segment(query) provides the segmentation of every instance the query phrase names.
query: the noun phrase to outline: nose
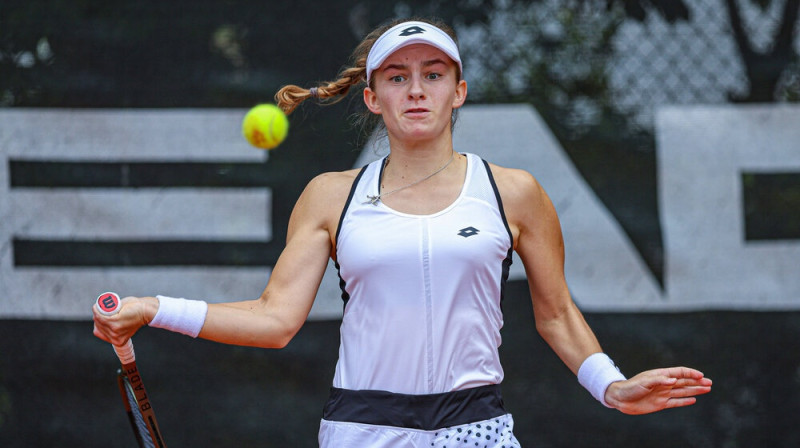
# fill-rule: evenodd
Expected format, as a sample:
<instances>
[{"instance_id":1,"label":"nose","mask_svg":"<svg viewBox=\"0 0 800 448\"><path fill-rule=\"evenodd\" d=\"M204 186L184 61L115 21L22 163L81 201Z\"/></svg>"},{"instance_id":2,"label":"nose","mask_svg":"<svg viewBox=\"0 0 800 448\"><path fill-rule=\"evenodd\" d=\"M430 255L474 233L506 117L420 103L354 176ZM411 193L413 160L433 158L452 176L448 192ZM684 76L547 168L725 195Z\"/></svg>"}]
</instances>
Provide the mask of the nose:
<instances>
[{"instance_id":1,"label":"nose","mask_svg":"<svg viewBox=\"0 0 800 448\"><path fill-rule=\"evenodd\" d=\"M422 75L418 74L413 74L410 82L408 96L409 94L409 99L419 100L425 98L425 92L423 86L422 79Z\"/></svg>"}]
</instances>

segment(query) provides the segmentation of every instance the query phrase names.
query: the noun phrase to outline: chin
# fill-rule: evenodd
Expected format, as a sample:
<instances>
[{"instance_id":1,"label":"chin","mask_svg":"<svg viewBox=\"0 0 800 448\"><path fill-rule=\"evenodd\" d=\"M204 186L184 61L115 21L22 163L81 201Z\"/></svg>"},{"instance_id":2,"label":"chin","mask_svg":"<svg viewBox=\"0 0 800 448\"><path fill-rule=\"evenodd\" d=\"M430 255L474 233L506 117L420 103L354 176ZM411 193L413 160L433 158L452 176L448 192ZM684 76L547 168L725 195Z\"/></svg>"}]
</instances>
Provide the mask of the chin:
<instances>
[{"instance_id":1,"label":"chin","mask_svg":"<svg viewBox=\"0 0 800 448\"><path fill-rule=\"evenodd\" d=\"M436 138L446 131L446 129L436 128L429 125L420 124L415 126L407 126L401 131L401 135L405 138L412 140L430 140Z\"/></svg>"}]
</instances>

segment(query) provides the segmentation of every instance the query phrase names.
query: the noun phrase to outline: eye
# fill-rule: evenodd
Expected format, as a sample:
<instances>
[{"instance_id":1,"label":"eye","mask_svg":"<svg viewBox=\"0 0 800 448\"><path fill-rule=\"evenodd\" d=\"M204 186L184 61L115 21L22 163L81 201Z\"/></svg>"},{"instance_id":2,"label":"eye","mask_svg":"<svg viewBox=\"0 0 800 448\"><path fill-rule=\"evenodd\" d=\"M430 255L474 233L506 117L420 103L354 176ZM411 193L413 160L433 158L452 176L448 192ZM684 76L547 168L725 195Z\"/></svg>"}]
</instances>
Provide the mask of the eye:
<instances>
[{"instance_id":1,"label":"eye","mask_svg":"<svg viewBox=\"0 0 800 448\"><path fill-rule=\"evenodd\" d=\"M429 73L426 77L430 80L435 80L441 77L442 75L438 73Z\"/></svg>"},{"instance_id":2,"label":"eye","mask_svg":"<svg viewBox=\"0 0 800 448\"><path fill-rule=\"evenodd\" d=\"M405 77L401 75L394 75L389 78L390 81L394 83L400 83L404 81L405 79Z\"/></svg>"}]
</instances>

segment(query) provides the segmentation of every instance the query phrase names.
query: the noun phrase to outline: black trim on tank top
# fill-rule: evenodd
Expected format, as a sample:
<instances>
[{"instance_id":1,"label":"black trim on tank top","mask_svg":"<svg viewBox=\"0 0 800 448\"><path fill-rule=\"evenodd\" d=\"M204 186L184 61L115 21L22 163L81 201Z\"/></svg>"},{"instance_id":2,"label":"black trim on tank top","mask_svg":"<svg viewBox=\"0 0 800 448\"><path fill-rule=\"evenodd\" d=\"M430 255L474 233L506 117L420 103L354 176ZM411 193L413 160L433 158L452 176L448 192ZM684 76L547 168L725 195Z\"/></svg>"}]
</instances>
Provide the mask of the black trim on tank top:
<instances>
[{"instance_id":1,"label":"black trim on tank top","mask_svg":"<svg viewBox=\"0 0 800 448\"><path fill-rule=\"evenodd\" d=\"M513 262L513 235L510 229L504 210L503 202L490 167L488 161L481 159L484 165L491 185L494 191L502 221L508 233L510 242L511 243L506 256L502 263L502 274L500 286L500 300L501 312L504 300L506 285L510 272L510 267Z\"/></svg>"},{"instance_id":2,"label":"black trim on tank top","mask_svg":"<svg viewBox=\"0 0 800 448\"><path fill-rule=\"evenodd\" d=\"M511 246L513 249L513 236L505 214L502 199L497 186L489 164L485 159L481 159L484 165L488 175L490 183L492 187L497 201L500 214L502 218L503 223L508 233L511 242Z\"/></svg>"},{"instance_id":3,"label":"black trim on tank top","mask_svg":"<svg viewBox=\"0 0 800 448\"><path fill-rule=\"evenodd\" d=\"M353 199L358 184L368 165L365 165L359 172L353 182L347 199L340 216L335 238L336 245L336 249L338 252L339 243L338 239L346 213ZM339 279L339 286L342 294L341 295L343 302L343 310L350 298L349 294L346 290L346 281L341 277L340 270L340 266L338 262L338 254L334 263L337 272L337 275Z\"/></svg>"}]
</instances>

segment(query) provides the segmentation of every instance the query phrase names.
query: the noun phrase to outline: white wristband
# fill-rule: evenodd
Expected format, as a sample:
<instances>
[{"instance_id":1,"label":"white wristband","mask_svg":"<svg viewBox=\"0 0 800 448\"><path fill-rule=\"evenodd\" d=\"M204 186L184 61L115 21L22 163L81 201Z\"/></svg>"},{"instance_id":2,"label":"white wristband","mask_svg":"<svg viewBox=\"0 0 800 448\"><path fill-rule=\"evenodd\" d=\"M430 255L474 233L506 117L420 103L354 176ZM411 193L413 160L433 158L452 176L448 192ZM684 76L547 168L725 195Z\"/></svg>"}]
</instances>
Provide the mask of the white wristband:
<instances>
[{"instance_id":1,"label":"white wristband","mask_svg":"<svg viewBox=\"0 0 800 448\"><path fill-rule=\"evenodd\" d=\"M149 324L152 327L160 328L187 335L196 338L199 334L204 324L208 308L208 304L203 301L181 299L158 295L159 307L155 316Z\"/></svg>"},{"instance_id":2,"label":"white wristband","mask_svg":"<svg viewBox=\"0 0 800 448\"><path fill-rule=\"evenodd\" d=\"M578 382L589 391L596 400L600 401L604 406L612 408L605 400L605 393L610 384L617 381L623 381L626 379L613 362L605 353L594 353L585 359L581 365L578 372Z\"/></svg>"}]
</instances>

